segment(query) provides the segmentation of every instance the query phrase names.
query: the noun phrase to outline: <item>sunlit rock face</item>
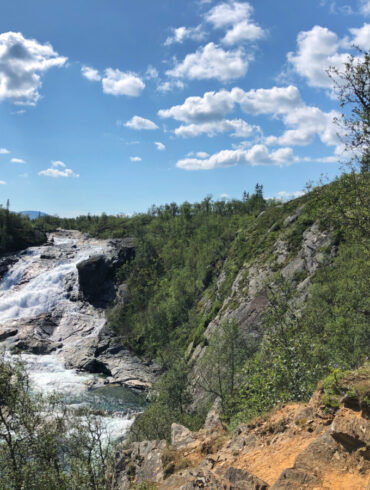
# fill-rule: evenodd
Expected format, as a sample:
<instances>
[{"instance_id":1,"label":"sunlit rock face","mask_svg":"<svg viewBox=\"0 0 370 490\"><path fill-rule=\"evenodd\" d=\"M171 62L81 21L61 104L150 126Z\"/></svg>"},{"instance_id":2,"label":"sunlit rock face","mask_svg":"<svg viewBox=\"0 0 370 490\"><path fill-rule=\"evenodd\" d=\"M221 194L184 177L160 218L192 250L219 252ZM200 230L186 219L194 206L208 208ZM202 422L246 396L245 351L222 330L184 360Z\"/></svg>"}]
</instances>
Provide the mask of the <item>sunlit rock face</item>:
<instances>
[{"instance_id":1,"label":"sunlit rock face","mask_svg":"<svg viewBox=\"0 0 370 490\"><path fill-rule=\"evenodd\" d=\"M126 431L131 422L128 412L139 410L143 403L143 397L137 396L129 388L144 389L150 386L156 376L156 367L144 365L140 360L134 357L114 338L106 325L105 306L115 298L114 271L119 265L132 258L134 251L131 241L96 240L78 232L63 230L50 234L47 244L30 248L8 259L0 279L0 346L4 347L9 355L20 354L26 363L34 388L47 393L56 390L71 403L87 403L107 412L121 412L118 430ZM101 262L100 277L88 277L87 273L96 262ZM84 287L80 286L79 275L85 282ZM91 284L94 284L94 295L91 294ZM106 388L114 383L115 387Z\"/></svg>"}]
</instances>

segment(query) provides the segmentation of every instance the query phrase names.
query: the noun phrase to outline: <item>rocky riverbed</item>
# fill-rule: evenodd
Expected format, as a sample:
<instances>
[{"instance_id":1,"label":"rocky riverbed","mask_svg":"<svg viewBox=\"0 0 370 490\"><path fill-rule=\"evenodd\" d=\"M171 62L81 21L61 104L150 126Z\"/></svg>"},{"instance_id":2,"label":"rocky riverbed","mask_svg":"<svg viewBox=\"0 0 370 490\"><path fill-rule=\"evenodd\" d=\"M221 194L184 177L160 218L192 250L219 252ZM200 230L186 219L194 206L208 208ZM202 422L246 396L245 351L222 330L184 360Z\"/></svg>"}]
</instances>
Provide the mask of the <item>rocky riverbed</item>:
<instances>
[{"instance_id":1,"label":"rocky riverbed","mask_svg":"<svg viewBox=\"0 0 370 490\"><path fill-rule=\"evenodd\" d=\"M124 409L138 411L144 399L136 396L138 392L149 388L158 375L158 366L152 363L145 364L123 347L106 326L106 308L115 298L114 272L121 264L133 257L134 251L132 240L97 240L76 231L60 230L49 235L47 244L30 248L18 254L1 260L0 267L2 275L0 279L0 345L11 355L19 354L26 363L32 380L36 388L46 392L56 390L72 402L85 403L112 411Z\"/></svg>"}]
</instances>

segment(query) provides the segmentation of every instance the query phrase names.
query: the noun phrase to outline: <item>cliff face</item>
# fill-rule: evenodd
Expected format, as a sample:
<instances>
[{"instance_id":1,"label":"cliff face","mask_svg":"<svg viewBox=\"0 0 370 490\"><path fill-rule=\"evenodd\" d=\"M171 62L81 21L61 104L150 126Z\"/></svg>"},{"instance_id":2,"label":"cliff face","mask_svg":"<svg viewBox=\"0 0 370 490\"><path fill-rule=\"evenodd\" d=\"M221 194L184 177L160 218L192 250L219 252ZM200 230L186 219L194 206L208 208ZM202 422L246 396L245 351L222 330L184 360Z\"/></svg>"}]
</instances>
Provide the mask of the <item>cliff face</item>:
<instances>
[{"instance_id":1,"label":"cliff face","mask_svg":"<svg viewBox=\"0 0 370 490\"><path fill-rule=\"evenodd\" d=\"M262 322L270 306L268 291L280 292L277 282L278 276L296 291L295 297L291 300L293 308L298 315L308 296L308 289L316 272L325 261L334 257L336 251L331 234L328 230L320 229L318 223L314 223L306 228L302 234L299 247L293 251L288 239L296 222L304 210L302 205L292 214L285 218L280 231L276 235L274 226L266 232L266 236L272 235L275 237L270 246L262 248L260 253L243 263L231 285L230 292L223 301L219 312L209 324L204 332L205 342L196 345L192 343L188 346L187 355L192 368L192 392L194 400L192 409L196 409L212 397L200 387L201 383L197 382L206 368L202 360L207 350L207 345L211 339L219 330L221 325L226 322L232 320L236 322L243 336L249 341L260 342L264 334ZM217 281L216 299L226 279L225 269L229 264L227 259ZM209 306L205 300L205 309Z\"/></svg>"},{"instance_id":2,"label":"cliff face","mask_svg":"<svg viewBox=\"0 0 370 490\"><path fill-rule=\"evenodd\" d=\"M171 445L163 441L147 441L135 443L117 452L112 488L116 489L145 488L173 490L188 490L196 488L262 490L271 488L275 490L302 489L362 490L370 489L370 367L368 362L364 367L342 379L338 385L342 391L337 408L328 406L327 386L321 387L306 404L291 404L278 407L267 415L241 425L231 434L225 430L215 410L209 413L204 428L197 432L191 432L183 426L172 424Z\"/></svg>"}]
</instances>

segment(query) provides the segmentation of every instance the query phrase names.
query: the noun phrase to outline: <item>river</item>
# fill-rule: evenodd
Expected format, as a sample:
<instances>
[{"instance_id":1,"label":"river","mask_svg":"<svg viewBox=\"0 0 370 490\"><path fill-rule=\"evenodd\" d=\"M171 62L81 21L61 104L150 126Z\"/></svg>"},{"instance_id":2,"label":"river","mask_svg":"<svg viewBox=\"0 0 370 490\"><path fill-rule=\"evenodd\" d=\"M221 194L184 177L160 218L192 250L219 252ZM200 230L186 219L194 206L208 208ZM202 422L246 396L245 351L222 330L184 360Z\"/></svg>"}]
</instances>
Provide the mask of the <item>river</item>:
<instances>
[{"instance_id":1,"label":"river","mask_svg":"<svg viewBox=\"0 0 370 490\"><path fill-rule=\"evenodd\" d=\"M144 393L130 388L130 376L118 376L127 370L130 374L139 361L131 358L127 351L113 355L103 360L110 376L71 368L79 363L89 365L91 351L99 345L99 338L106 324L105 311L90 304L81 297L78 278L77 264L91 257L111 253L113 248L109 241L99 241L73 231L59 231L50 235L48 244L27 249L16 256L16 260L0 282L0 339L8 357L19 356L25 364L31 381L32 391L45 394L58 393L69 406L74 407L86 406L103 414L102 419L111 439L124 438L137 413L141 411L145 401Z\"/></svg>"}]
</instances>

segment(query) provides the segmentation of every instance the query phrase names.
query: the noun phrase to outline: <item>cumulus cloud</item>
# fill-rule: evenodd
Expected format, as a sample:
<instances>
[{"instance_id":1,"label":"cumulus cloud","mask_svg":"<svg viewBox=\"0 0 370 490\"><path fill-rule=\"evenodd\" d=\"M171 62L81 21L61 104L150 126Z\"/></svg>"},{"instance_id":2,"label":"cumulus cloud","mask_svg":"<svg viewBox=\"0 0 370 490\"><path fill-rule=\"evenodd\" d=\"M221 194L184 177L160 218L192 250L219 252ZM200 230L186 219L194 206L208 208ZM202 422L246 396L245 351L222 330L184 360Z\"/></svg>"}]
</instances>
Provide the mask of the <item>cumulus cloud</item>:
<instances>
[{"instance_id":1,"label":"cumulus cloud","mask_svg":"<svg viewBox=\"0 0 370 490\"><path fill-rule=\"evenodd\" d=\"M197 152L196 155L199 159L200 158L204 159L209 157L209 154L207 152L199 151L201 152Z\"/></svg>"},{"instance_id":2,"label":"cumulus cloud","mask_svg":"<svg viewBox=\"0 0 370 490\"><path fill-rule=\"evenodd\" d=\"M171 77L178 78L184 78L194 80L216 79L224 82L242 77L246 74L251 56L248 58L243 49L225 50L211 41L205 46L200 48L194 53L188 54L182 62L178 62L173 69L167 71L166 74Z\"/></svg>"},{"instance_id":3,"label":"cumulus cloud","mask_svg":"<svg viewBox=\"0 0 370 490\"><path fill-rule=\"evenodd\" d=\"M157 89L158 91L163 93L167 93L174 90L174 89L178 89L182 90L185 86L185 84L180 80L168 80L161 82L157 85Z\"/></svg>"},{"instance_id":4,"label":"cumulus cloud","mask_svg":"<svg viewBox=\"0 0 370 490\"><path fill-rule=\"evenodd\" d=\"M172 29L172 34L168 37L164 43L165 47L173 44L178 43L182 44L185 40L189 39L199 41L203 40L205 36L205 32L203 31L200 25L196 27L185 27L183 26L178 28Z\"/></svg>"},{"instance_id":5,"label":"cumulus cloud","mask_svg":"<svg viewBox=\"0 0 370 490\"><path fill-rule=\"evenodd\" d=\"M362 5L361 6L361 11L363 15L368 16L370 15L370 0L361 0Z\"/></svg>"},{"instance_id":6,"label":"cumulus cloud","mask_svg":"<svg viewBox=\"0 0 370 490\"><path fill-rule=\"evenodd\" d=\"M258 127L250 125L245 121L241 119L234 119L232 120L225 120L201 123L194 123L187 125L182 125L174 130L175 134L184 138L195 137L206 133L209 137L212 137L219 133L232 132L231 136L245 138L250 137L255 131L259 129Z\"/></svg>"},{"instance_id":7,"label":"cumulus cloud","mask_svg":"<svg viewBox=\"0 0 370 490\"><path fill-rule=\"evenodd\" d=\"M2 180L0 180L0 185L6 185L6 182Z\"/></svg>"},{"instance_id":8,"label":"cumulus cloud","mask_svg":"<svg viewBox=\"0 0 370 490\"><path fill-rule=\"evenodd\" d=\"M158 115L163 118L173 118L176 120L188 123L195 123L208 122L222 120L226 114L232 112L238 103L243 111L249 114L257 115L262 114L278 114L285 113L304 105L298 89L294 86L286 87L274 87L270 89L262 89L246 91L236 87L230 91L224 90L217 92L207 92L201 97L188 97L183 104L175 106L169 109L159 111Z\"/></svg>"},{"instance_id":9,"label":"cumulus cloud","mask_svg":"<svg viewBox=\"0 0 370 490\"><path fill-rule=\"evenodd\" d=\"M247 150L238 149L234 150L223 150L205 159L189 158L179 160L176 165L179 168L186 170L209 170L222 167L229 167L243 164L253 166L269 165L282 166L292 164L296 159L291 148L282 148L270 153L265 145L255 145Z\"/></svg>"},{"instance_id":10,"label":"cumulus cloud","mask_svg":"<svg viewBox=\"0 0 370 490\"><path fill-rule=\"evenodd\" d=\"M316 107L304 106L291 112L287 112L283 117L283 122L289 129L284 132L280 137L273 136L266 139L266 144L295 145L305 146L313 142L316 134L324 144L336 147L336 154L343 152L343 145L338 134L338 127L333 123L334 118L341 117L337 111L332 111L325 113Z\"/></svg>"},{"instance_id":11,"label":"cumulus cloud","mask_svg":"<svg viewBox=\"0 0 370 490\"><path fill-rule=\"evenodd\" d=\"M101 76L98 70L88 66L82 66L81 71L82 75L87 79L91 81L97 81L97 82L101 80Z\"/></svg>"},{"instance_id":12,"label":"cumulus cloud","mask_svg":"<svg viewBox=\"0 0 370 490\"><path fill-rule=\"evenodd\" d=\"M68 58L57 55L58 54L49 43L42 44L33 39L27 39L20 33L10 32L0 34L0 100L7 99L11 99L15 104L26 105L35 105L41 96L39 91L42 85L41 78L44 73L51 68L64 66Z\"/></svg>"},{"instance_id":13,"label":"cumulus cloud","mask_svg":"<svg viewBox=\"0 0 370 490\"><path fill-rule=\"evenodd\" d=\"M247 41L255 41L264 37L265 33L261 27L252 20L253 8L249 3L233 1L234 2L222 3L212 8L206 15L206 20L216 28L229 28L221 42L227 45L231 45Z\"/></svg>"},{"instance_id":14,"label":"cumulus cloud","mask_svg":"<svg viewBox=\"0 0 370 490\"><path fill-rule=\"evenodd\" d=\"M166 146L161 142L155 142L156 147L158 151L164 151L166 148Z\"/></svg>"},{"instance_id":15,"label":"cumulus cloud","mask_svg":"<svg viewBox=\"0 0 370 490\"><path fill-rule=\"evenodd\" d=\"M135 157L130 157L131 162L141 162L142 160L142 158L137 156L133 156Z\"/></svg>"},{"instance_id":16,"label":"cumulus cloud","mask_svg":"<svg viewBox=\"0 0 370 490\"><path fill-rule=\"evenodd\" d=\"M152 121L148 119L143 118L139 116L134 116L133 118L125 123L125 126L135 130L154 130L158 129L158 126Z\"/></svg>"},{"instance_id":17,"label":"cumulus cloud","mask_svg":"<svg viewBox=\"0 0 370 490\"><path fill-rule=\"evenodd\" d=\"M123 72L117 69L107 68L104 73L104 77L102 79L103 92L107 94L115 95L116 96L123 95L135 97L139 96L145 87L145 83L139 78L137 74L130 72Z\"/></svg>"},{"instance_id":18,"label":"cumulus cloud","mask_svg":"<svg viewBox=\"0 0 370 490\"><path fill-rule=\"evenodd\" d=\"M223 132L231 132L233 136L247 138L255 134L261 133L261 129L257 126L249 124L241 119L225 119L226 114L230 113L238 106L244 113L252 115L267 115L281 120L286 128L281 136L270 136L265 139L265 144L285 146L309 145L317 135L325 145L334 146L337 155L343 150L343 146L338 135L338 128L332 120L340 115L337 111L323 112L319 108L307 106L303 101L297 87L291 85L287 87L273 87L269 89L261 89L245 91L237 86L230 91L208 92L201 97L189 97L182 104L157 112L161 118L171 118L185 123L174 130L178 136L187 137L197 136L204 133L210 136Z\"/></svg>"},{"instance_id":19,"label":"cumulus cloud","mask_svg":"<svg viewBox=\"0 0 370 490\"><path fill-rule=\"evenodd\" d=\"M307 80L308 85L313 87L328 88L332 88L332 82L327 74L327 70L332 66L342 70L349 56L349 52L343 52L343 48L349 48L354 44L366 50L370 49L370 24L365 24L360 28L356 28L348 29L353 37L349 38L339 39L336 34L325 27L315 26L309 31L303 31L298 34L297 41L297 51L288 53L287 58L294 71Z\"/></svg>"},{"instance_id":20,"label":"cumulus cloud","mask_svg":"<svg viewBox=\"0 0 370 490\"><path fill-rule=\"evenodd\" d=\"M44 176L55 178L59 178L62 177L66 178L71 177L78 178L79 174L74 173L71 169L67 168L66 164L64 162L60 161L52 161L51 163L51 167L47 169L43 170L38 173L39 175Z\"/></svg>"},{"instance_id":21,"label":"cumulus cloud","mask_svg":"<svg viewBox=\"0 0 370 490\"><path fill-rule=\"evenodd\" d=\"M9 161L11 161L11 163L15 163L22 164L26 163L25 160L18 158L13 158Z\"/></svg>"},{"instance_id":22,"label":"cumulus cloud","mask_svg":"<svg viewBox=\"0 0 370 490\"><path fill-rule=\"evenodd\" d=\"M4 148L0 148L0 154L9 154L10 152L8 149Z\"/></svg>"},{"instance_id":23,"label":"cumulus cloud","mask_svg":"<svg viewBox=\"0 0 370 490\"><path fill-rule=\"evenodd\" d=\"M196 123L203 122L208 122L221 119L228 113L234 109L235 103L229 91L223 90L219 92L207 92L201 97L196 96L188 97L183 104L174 106L169 109L161 110L157 114L163 118L173 118L178 121L189 123L192 122Z\"/></svg>"},{"instance_id":24,"label":"cumulus cloud","mask_svg":"<svg viewBox=\"0 0 370 490\"><path fill-rule=\"evenodd\" d=\"M364 24L363 27L359 28L351 28L350 31L353 36L353 44L365 50L369 50L370 46L370 24Z\"/></svg>"}]
</instances>

